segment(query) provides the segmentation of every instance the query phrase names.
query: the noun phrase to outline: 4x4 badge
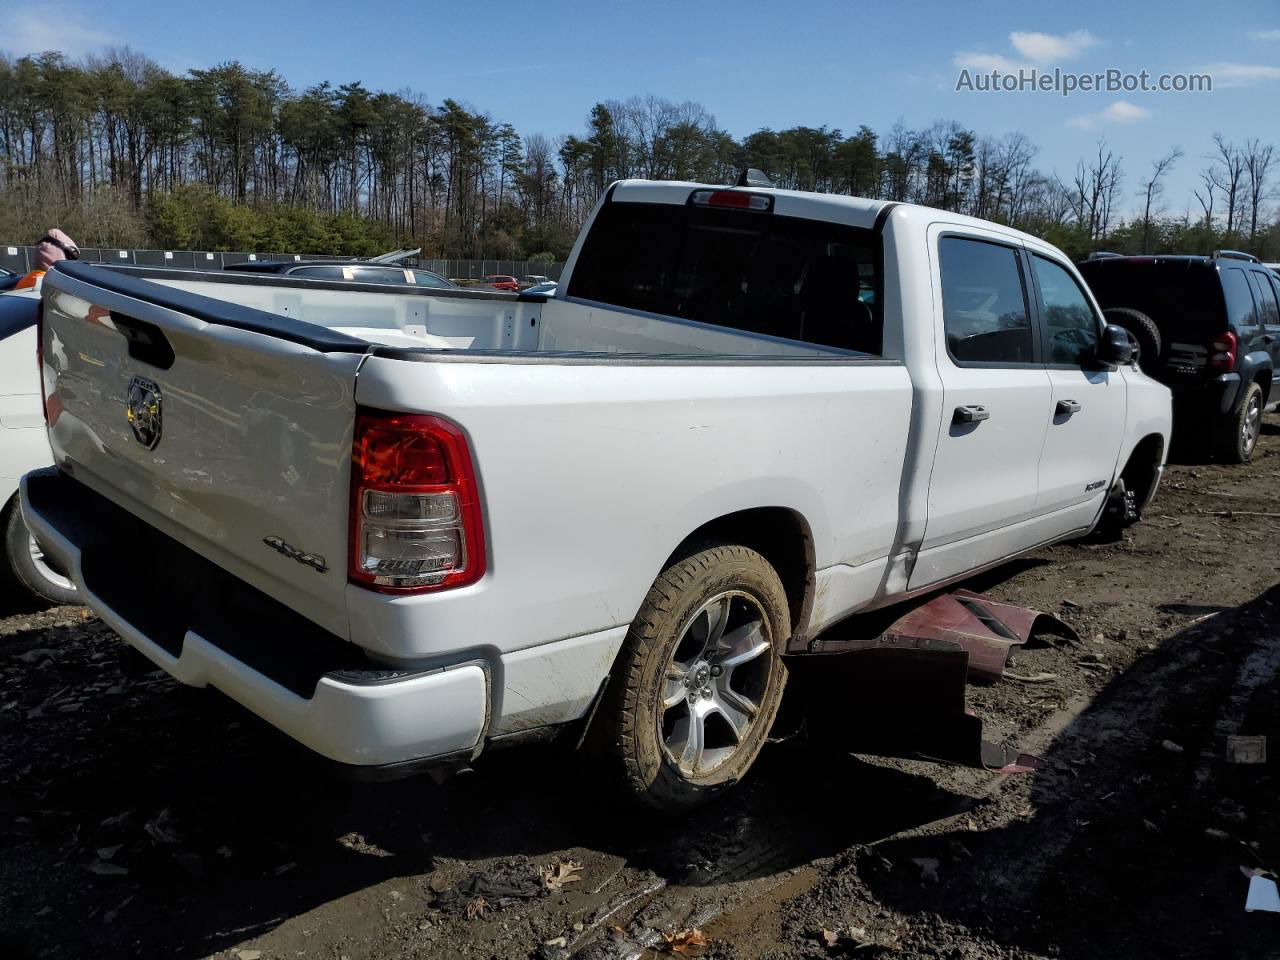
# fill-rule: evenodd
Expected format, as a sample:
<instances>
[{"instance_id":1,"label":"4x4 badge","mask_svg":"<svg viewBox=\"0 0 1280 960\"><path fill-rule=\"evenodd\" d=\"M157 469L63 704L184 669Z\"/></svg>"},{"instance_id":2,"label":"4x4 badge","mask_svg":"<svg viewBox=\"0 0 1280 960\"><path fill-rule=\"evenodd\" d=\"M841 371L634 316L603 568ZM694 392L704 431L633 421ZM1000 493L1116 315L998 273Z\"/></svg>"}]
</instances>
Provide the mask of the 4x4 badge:
<instances>
[{"instance_id":1,"label":"4x4 badge","mask_svg":"<svg viewBox=\"0 0 1280 960\"><path fill-rule=\"evenodd\" d=\"M316 554L304 552L284 541L278 536L263 537L263 543L283 555L323 573L328 570L324 557Z\"/></svg>"},{"instance_id":2,"label":"4x4 badge","mask_svg":"<svg viewBox=\"0 0 1280 960\"><path fill-rule=\"evenodd\" d=\"M133 377L130 382L127 397L126 416L136 440L148 450L154 449L160 440L162 431L161 395L159 386L153 382L140 377Z\"/></svg>"}]
</instances>

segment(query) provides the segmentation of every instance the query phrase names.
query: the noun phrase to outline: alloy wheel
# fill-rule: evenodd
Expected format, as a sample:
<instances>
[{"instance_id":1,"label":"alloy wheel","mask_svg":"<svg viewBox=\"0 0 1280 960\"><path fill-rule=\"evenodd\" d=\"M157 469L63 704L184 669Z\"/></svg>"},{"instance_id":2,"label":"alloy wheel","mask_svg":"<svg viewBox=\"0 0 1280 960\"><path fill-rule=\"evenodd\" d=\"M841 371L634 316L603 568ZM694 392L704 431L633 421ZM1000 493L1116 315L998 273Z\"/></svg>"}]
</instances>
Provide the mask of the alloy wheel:
<instances>
[{"instance_id":1,"label":"alloy wheel","mask_svg":"<svg viewBox=\"0 0 1280 960\"><path fill-rule=\"evenodd\" d=\"M743 591L724 591L705 602L686 623L665 671L658 732L667 760L686 778L702 778L729 761L742 745L760 712L760 704L776 666L768 620L758 600Z\"/></svg>"}]
</instances>

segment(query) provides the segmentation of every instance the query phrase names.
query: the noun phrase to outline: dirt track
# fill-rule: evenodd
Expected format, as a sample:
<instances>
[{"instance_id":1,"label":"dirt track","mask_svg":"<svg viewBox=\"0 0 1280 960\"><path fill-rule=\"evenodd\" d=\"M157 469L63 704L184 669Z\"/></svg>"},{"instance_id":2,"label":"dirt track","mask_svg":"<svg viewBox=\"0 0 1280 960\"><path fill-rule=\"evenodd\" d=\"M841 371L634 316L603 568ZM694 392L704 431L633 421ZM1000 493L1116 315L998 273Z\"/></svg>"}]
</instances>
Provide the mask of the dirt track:
<instances>
[{"instance_id":1,"label":"dirt track","mask_svg":"<svg viewBox=\"0 0 1280 960\"><path fill-rule=\"evenodd\" d=\"M625 957L665 943L663 934L700 927L713 957L1280 957L1280 915L1244 913L1245 867L1280 868L1280 800L1273 766L1230 765L1222 753L1226 733L1268 734L1280 751L1279 517L1274 491L1280 484L1280 421L1273 417L1253 465L1174 464L1151 513L1122 545L1060 545L970 585L1004 599L1056 612L1078 629L1084 645L1019 652L1013 672L1053 679L970 689L970 700L994 738L1016 743L1046 760L1034 775L1000 777L971 770L838 754L795 741L770 748L751 778L726 802L693 818L667 823L637 821L603 801L580 757L545 749L493 754L471 771L437 785L428 778L381 785L348 783L215 694L181 688L139 663L106 628L77 609L25 613L6 600L0 618L0 957L162 956L169 957ZM547 891L539 874L558 865L568 880Z\"/></svg>"}]
</instances>

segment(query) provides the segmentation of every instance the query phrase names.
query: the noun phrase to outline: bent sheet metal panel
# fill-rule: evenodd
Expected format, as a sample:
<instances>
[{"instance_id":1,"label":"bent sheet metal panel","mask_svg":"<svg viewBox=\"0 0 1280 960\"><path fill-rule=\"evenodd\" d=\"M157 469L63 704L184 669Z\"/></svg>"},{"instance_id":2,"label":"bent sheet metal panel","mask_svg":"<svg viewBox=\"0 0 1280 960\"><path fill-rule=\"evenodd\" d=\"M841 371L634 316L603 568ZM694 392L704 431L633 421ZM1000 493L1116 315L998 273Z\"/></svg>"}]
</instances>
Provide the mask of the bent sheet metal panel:
<instances>
[{"instance_id":1,"label":"bent sheet metal panel","mask_svg":"<svg viewBox=\"0 0 1280 960\"><path fill-rule=\"evenodd\" d=\"M805 717L816 737L855 751L893 755L912 755L1009 773L1035 770L1037 759L982 738L982 721L965 704L965 689L970 680L999 681L1012 649L1045 632L1078 643L1074 630L1054 616L996 601L982 595L963 590L937 596L916 606L889 623L878 635L827 636L820 639L810 654L787 657L793 689L799 689Z\"/></svg>"}]
</instances>

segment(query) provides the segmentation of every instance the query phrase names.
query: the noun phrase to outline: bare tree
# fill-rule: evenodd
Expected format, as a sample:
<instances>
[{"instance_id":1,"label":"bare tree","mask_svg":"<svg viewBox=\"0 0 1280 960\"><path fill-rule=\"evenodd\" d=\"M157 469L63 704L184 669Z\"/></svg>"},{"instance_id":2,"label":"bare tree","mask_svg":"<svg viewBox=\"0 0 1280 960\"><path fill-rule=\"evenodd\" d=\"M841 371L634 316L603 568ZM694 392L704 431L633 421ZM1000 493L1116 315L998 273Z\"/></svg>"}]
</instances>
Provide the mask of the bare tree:
<instances>
[{"instance_id":1,"label":"bare tree","mask_svg":"<svg viewBox=\"0 0 1280 960\"><path fill-rule=\"evenodd\" d=\"M1245 168L1244 160L1239 150L1220 134L1215 134L1213 138L1217 153L1211 157L1219 164L1214 170L1215 185L1223 192L1227 207L1227 218L1226 229L1227 233L1234 232L1237 227L1240 194Z\"/></svg>"},{"instance_id":2,"label":"bare tree","mask_svg":"<svg viewBox=\"0 0 1280 960\"><path fill-rule=\"evenodd\" d=\"M1164 190L1162 179L1178 159L1183 156L1182 150L1175 146L1165 155L1152 163L1151 175L1143 185L1143 191L1139 194L1144 200L1142 242L1142 253L1150 252L1151 217L1154 206L1158 204Z\"/></svg>"},{"instance_id":3,"label":"bare tree","mask_svg":"<svg viewBox=\"0 0 1280 960\"><path fill-rule=\"evenodd\" d=\"M1206 228L1212 228L1215 202L1215 192L1218 186L1214 171L1210 168L1205 168L1200 174L1203 189L1194 189L1193 193L1204 214L1204 224Z\"/></svg>"},{"instance_id":4,"label":"bare tree","mask_svg":"<svg viewBox=\"0 0 1280 960\"><path fill-rule=\"evenodd\" d=\"M1096 157L1088 161L1082 159L1078 162L1071 186L1074 201L1073 205L1077 224L1085 230L1091 242L1095 243L1103 239L1110 231L1111 220L1123 177L1120 160L1109 148L1103 138L1098 142Z\"/></svg>"},{"instance_id":5,"label":"bare tree","mask_svg":"<svg viewBox=\"0 0 1280 960\"><path fill-rule=\"evenodd\" d=\"M1259 215L1263 200L1266 195L1266 184L1267 176L1273 160L1274 147L1270 144L1263 145L1256 138L1246 142L1242 151L1244 166L1248 176L1248 189L1247 198L1249 218L1249 242L1251 247L1256 245Z\"/></svg>"}]
</instances>

